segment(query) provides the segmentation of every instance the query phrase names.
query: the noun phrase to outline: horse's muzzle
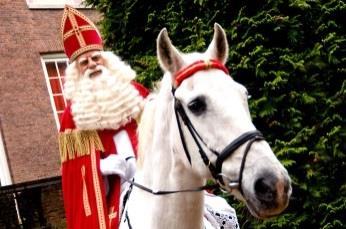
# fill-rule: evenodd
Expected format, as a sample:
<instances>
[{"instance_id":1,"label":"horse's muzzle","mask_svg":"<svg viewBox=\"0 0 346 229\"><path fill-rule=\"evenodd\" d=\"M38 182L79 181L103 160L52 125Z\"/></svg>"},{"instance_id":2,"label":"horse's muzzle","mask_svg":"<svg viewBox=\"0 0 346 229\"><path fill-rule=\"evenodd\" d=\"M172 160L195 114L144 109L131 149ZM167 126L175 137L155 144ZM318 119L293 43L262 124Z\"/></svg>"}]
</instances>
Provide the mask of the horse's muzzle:
<instances>
[{"instance_id":1,"label":"horse's muzzle","mask_svg":"<svg viewBox=\"0 0 346 229\"><path fill-rule=\"evenodd\" d=\"M291 185L291 181L287 175L278 175L265 171L258 176L254 183L254 197L250 198L246 198L248 206L253 213L259 218L268 218L279 214L287 207L292 190Z\"/></svg>"}]
</instances>

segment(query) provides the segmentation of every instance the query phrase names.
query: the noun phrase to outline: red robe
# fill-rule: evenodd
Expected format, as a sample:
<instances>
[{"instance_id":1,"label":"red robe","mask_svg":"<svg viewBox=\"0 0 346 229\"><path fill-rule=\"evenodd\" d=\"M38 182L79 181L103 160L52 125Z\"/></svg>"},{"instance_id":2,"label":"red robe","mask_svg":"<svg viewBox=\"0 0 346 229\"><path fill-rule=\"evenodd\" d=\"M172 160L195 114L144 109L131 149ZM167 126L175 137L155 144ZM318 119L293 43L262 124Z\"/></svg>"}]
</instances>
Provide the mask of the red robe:
<instances>
[{"instance_id":1,"label":"red robe","mask_svg":"<svg viewBox=\"0 0 346 229\"><path fill-rule=\"evenodd\" d=\"M119 210L120 188L120 179L117 175L108 176L109 184L109 191L106 198L105 192L105 188L100 168L100 159L106 157L111 154L116 154L117 150L112 137L118 132L122 130L126 131L131 141L135 154L137 147L137 137L136 133L137 125L136 121L133 119L124 126L116 130L91 130L83 131L76 129L71 112L70 105L65 110L63 116L59 136L59 145L62 163L62 187L65 210L67 225L68 229L114 229L118 228L120 214ZM138 83L132 82L135 87L144 98L148 95L148 90Z\"/></svg>"}]
</instances>

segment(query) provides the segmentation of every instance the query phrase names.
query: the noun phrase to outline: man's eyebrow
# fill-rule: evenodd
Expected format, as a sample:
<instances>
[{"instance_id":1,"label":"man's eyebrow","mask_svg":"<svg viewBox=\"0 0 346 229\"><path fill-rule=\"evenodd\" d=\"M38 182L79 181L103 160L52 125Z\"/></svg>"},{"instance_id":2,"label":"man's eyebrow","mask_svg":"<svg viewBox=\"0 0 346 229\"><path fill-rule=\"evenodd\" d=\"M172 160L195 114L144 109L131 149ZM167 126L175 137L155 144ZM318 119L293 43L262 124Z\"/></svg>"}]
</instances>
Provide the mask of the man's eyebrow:
<instances>
[{"instance_id":1,"label":"man's eyebrow","mask_svg":"<svg viewBox=\"0 0 346 229\"><path fill-rule=\"evenodd\" d=\"M81 57L78 61L78 63L80 63L88 59L84 57Z\"/></svg>"},{"instance_id":2,"label":"man's eyebrow","mask_svg":"<svg viewBox=\"0 0 346 229\"><path fill-rule=\"evenodd\" d=\"M96 56L100 56L102 54L100 53L94 53L90 56L92 57Z\"/></svg>"}]
</instances>

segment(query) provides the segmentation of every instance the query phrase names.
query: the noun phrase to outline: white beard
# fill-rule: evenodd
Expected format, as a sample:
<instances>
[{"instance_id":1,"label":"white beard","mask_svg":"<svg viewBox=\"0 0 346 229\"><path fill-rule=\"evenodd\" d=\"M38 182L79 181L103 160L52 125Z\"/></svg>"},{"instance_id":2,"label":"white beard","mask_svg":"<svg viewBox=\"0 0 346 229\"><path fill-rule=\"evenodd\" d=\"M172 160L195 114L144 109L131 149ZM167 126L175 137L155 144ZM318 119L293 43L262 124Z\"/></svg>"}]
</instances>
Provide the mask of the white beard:
<instances>
[{"instance_id":1,"label":"white beard","mask_svg":"<svg viewBox=\"0 0 346 229\"><path fill-rule=\"evenodd\" d=\"M96 66L102 70L101 74L93 78L89 78L90 71L86 71L84 75L79 77L81 79L74 81L66 82L73 91L69 90L72 104L71 109L74 121L78 129L117 129L132 120L137 118L142 110L144 101L129 79L117 76L118 72L111 72L106 68L102 66Z\"/></svg>"}]
</instances>

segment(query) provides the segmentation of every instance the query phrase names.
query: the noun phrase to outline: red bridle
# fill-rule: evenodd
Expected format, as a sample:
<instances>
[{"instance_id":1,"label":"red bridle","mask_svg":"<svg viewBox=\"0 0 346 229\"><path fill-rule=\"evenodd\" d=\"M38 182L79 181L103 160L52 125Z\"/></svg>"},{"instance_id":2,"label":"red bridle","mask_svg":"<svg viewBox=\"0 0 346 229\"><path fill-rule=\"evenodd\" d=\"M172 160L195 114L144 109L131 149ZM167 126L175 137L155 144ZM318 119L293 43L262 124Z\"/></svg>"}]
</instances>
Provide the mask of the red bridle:
<instances>
[{"instance_id":1,"label":"red bridle","mask_svg":"<svg viewBox=\"0 0 346 229\"><path fill-rule=\"evenodd\" d=\"M215 69L219 69L223 71L227 74L229 74L229 72L228 70L220 61L211 59L212 60L203 60L197 61L189 65L178 71L175 75L175 86L178 87L182 82L184 80L192 75L197 72L202 70Z\"/></svg>"}]
</instances>

